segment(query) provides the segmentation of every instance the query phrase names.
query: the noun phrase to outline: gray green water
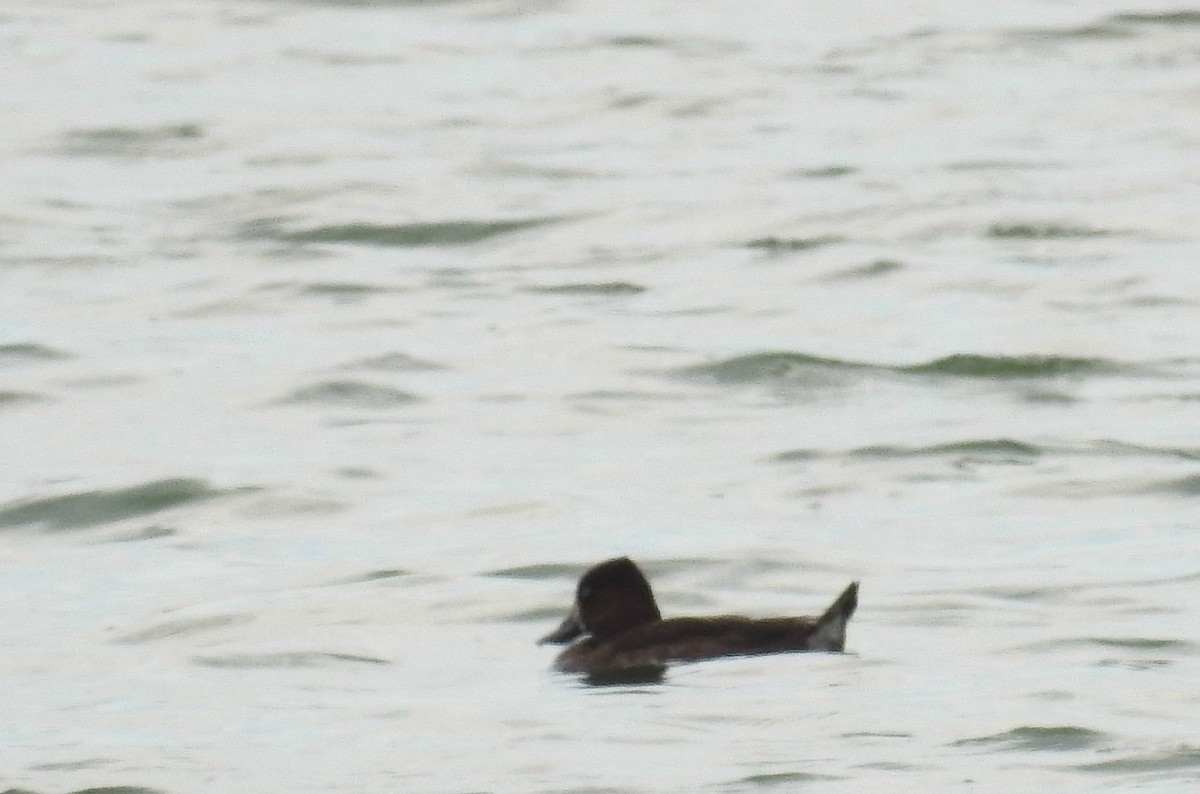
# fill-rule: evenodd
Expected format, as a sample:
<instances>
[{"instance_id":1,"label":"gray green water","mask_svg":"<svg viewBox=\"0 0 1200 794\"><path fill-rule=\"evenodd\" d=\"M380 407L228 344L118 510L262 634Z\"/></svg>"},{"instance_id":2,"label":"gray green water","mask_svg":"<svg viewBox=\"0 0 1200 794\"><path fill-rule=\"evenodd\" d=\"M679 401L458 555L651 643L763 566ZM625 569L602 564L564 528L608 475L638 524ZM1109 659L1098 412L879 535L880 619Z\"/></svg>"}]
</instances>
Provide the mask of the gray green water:
<instances>
[{"instance_id":1,"label":"gray green water","mask_svg":"<svg viewBox=\"0 0 1200 794\"><path fill-rule=\"evenodd\" d=\"M1144 2L1041 0L999 5L821 2L155 2L121 3L52 2L0 8L2 184L0 215L0 787L27 792L612 792L1193 790L1200 779L1200 543L1200 268L1199 10ZM658 685L594 688L548 671L553 652L532 643L560 619L583 567L620 553L645 565L667 614L811 614L854 578L863 584L845 655L776 656L678 666Z\"/></svg>"}]
</instances>

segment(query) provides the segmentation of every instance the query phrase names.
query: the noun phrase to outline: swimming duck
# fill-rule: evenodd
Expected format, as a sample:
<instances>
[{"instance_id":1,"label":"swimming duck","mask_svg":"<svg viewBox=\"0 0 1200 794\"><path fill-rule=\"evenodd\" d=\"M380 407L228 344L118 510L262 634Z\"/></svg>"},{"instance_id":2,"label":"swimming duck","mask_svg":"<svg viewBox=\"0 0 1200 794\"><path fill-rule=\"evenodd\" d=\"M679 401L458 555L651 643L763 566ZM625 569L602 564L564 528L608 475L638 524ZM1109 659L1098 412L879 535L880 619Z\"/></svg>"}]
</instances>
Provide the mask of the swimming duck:
<instances>
[{"instance_id":1,"label":"swimming duck","mask_svg":"<svg viewBox=\"0 0 1200 794\"><path fill-rule=\"evenodd\" d=\"M559 671L601 676L629 670L662 670L667 662L704 660L719 657L810 651L844 651L846 625L857 606L858 582L852 582L820 617L753 618L737 616L662 618L649 583L637 565L626 556L599 563L585 572L578 583L574 608L558 628L539 640L539 644L571 644L559 654L553 666Z\"/></svg>"}]
</instances>

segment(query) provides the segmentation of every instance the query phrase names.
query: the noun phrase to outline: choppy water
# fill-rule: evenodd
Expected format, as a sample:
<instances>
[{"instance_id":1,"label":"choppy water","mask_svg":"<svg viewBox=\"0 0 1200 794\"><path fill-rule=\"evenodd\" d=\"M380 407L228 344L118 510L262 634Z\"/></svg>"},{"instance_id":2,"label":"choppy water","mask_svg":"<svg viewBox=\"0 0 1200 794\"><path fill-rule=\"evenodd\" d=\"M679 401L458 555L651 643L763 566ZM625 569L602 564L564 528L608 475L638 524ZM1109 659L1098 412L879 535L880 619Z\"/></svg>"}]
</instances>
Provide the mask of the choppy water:
<instances>
[{"instance_id":1,"label":"choppy water","mask_svg":"<svg viewBox=\"0 0 1200 794\"><path fill-rule=\"evenodd\" d=\"M0 193L0 628L0 786L27 792L414 792L878 790L1193 790L1200 779L1200 553L1200 372L1196 211L1200 211L1200 12L1179 4L1061 0L994 5L837 2L180 2L34 3L0 10L3 189ZM846 654L763 657L677 667L662 685L594 688L547 671L553 652L532 643L561 617L582 567L619 553L645 564L667 613L813 613L853 577L864 583Z\"/></svg>"}]
</instances>

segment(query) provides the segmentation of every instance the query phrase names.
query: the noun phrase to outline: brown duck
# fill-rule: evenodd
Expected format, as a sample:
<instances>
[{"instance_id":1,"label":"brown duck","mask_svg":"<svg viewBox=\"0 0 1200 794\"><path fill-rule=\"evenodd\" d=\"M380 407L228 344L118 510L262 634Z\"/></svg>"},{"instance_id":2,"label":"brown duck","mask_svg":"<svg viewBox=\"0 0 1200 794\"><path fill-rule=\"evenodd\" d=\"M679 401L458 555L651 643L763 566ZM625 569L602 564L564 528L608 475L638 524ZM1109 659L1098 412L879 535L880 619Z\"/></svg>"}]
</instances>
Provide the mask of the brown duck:
<instances>
[{"instance_id":1,"label":"brown duck","mask_svg":"<svg viewBox=\"0 0 1200 794\"><path fill-rule=\"evenodd\" d=\"M539 644L571 644L559 654L554 665L557 670L601 676L636 670L661 671L667 662L700 660L721 657L809 651L844 651L846 625L857 607L858 582L852 582L820 617L753 618L736 616L662 618L648 581L633 561L623 556L603 562L586 571L577 585L575 605L568 616L556 630L540 640Z\"/></svg>"}]
</instances>

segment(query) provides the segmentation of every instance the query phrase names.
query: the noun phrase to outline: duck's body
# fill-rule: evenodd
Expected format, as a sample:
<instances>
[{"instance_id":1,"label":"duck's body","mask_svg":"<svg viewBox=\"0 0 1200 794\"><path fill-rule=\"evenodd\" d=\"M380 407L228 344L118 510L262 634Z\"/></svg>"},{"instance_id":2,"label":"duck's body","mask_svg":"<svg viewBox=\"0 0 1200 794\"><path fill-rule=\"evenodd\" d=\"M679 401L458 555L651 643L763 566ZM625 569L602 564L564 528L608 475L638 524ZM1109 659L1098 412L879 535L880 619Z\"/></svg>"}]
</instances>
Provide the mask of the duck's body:
<instances>
[{"instance_id":1,"label":"duck's body","mask_svg":"<svg viewBox=\"0 0 1200 794\"><path fill-rule=\"evenodd\" d=\"M634 563L626 558L616 558L589 569L580 580L574 609L560 627L541 641L552 643L573 642L555 659L556 670L599 675L640 668L659 668L672 661L693 661L721 657L809 651L843 651L846 625L856 609L858 582L852 583L820 617L753 618L737 616L661 618L648 582Z\"/></svg>"}]
</instances>

